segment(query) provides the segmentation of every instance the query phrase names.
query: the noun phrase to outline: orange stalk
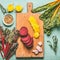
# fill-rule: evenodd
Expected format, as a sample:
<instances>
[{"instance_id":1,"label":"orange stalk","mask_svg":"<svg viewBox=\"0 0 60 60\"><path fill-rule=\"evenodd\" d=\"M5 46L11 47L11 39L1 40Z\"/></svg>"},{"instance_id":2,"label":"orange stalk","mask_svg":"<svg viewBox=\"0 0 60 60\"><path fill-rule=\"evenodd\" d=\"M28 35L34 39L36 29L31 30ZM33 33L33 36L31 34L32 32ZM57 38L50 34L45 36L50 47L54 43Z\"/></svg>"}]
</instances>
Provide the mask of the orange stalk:
<instances>
[{"instance_id":1,"label":"orange stalk","mask_svg":"<svg viewBox=\"0 0 60 60\"><path fill-rule=\"evenodd\" d=\"M57 13L60 7L60 5L56 8L55 12L54 12L52 17L51 20L53 20L53 19Z\"/></svg>"}]
</instances>

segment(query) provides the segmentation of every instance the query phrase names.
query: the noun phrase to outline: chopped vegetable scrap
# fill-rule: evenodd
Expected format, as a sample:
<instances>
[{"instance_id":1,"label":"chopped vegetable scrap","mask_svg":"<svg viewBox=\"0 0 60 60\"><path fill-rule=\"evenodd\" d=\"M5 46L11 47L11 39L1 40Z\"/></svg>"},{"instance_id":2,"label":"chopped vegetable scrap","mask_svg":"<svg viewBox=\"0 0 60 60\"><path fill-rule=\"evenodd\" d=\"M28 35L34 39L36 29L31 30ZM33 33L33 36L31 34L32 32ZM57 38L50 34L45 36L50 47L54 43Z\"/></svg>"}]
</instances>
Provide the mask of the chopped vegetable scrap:
<instances>
[{"instance_id":1,"label":"chopped vegetable scrap","mask_svg":"<svg viewBox=\"0 0 60 60\"><path fill-rule=\"evenodd\" d=\"M40 36L38 32L35 32L34 34L34 38L36 38L36 39L40 37L38 36Z\"/></svg>"},{"instance_id":2,"label":"chopped vegetable scrap","mask_svg":"<svg viewBox=\"0 0 60 60\"><path fill-rule=\"evenodd\" d=\"M41 48L42 45L42 42L38 42L38 44Z\"/></svg>"},{"instance_id":3,"label":"chopped vegetable scrap","mask_svg":"<svg viewBox=\"0 0 60 60\"><path fill-rule=\"evenodd\" d=\"M51 35L51 32L55 27L60 27L60 17L59 17L60 15L59 12L60 12L60 0L57 0L58 1L51 2L45 5L36 8L32 10L33 13L36 13L36 12L42 12L42 13L39 18L40 18L40 20L42 20L44 22L44 31L45 31L45 33L49 36ZM43 12L42 11L43 11Z\"/></svg>"},{"instance_id":4,"label":"chopped vegetable scrap","mask_svg":"<svg viewBox=\"0 0 60 60\"><path fill-rule=\"evenodd\" d=\"M37 52L42 52L42 48L39 46L38 46L35 48L39 51Z\"/></svg>"},{"instance_id":5,"label":"chopped vegetable scrap","mask_svg":"<svg viewBox=\"0 0 60 60\"><path fill-rule=\"evenodd\" d=\"M36 55L38 55L39 51L38 53L38 50L33 50L32 52Z\"/></svg>"},{"instance_id":6,"label":"chopped vegetable scrap","mask_svg":"<svg viewBox=\"0 0 60 60\"><path fill-rule=\"evenodd\" d=\"M36 49L32 51L35 55L37 55L43 51L42 48L42 42L38 42L38 46L37 44Z\"/></svg>"},{"instance_id":7,"label":"chopped vegetable scrap","mask_svg":"<svg viewBox=\"0 0 60 60\"><path fill-rule=\"evenodd\" d=\"M49 45L51 48L55 53L56 55L57 51L58 40L57 36L54 36L52 37L53 41L53 45L50 41L46 41L50 44Z\"/></svg>"},{"instance_id":8,"label":"chopped vegetable scrap","mask_svg":"<svg viewBox=\"0 0 60 60\"><path fill-rule=\"evenodd\" d=\"M27 27L21 27L19 32L21 37L21 40L27 48L31 48L33 45L33 38L29 35Z\"/></svg>"},{"instance_id":9,"label":"chopped vegetable scrap","mask_svg":"<svg viewBox=\"0 0 60 60\"><path fill-rule=\"evenodd\" d=\"M34 38L38 38L40 34L40 29L39 25L36 20L34 16L30 16L29 19L29 21L34 31L34 36L33 34Z\"/></svg>"}]
</instances>

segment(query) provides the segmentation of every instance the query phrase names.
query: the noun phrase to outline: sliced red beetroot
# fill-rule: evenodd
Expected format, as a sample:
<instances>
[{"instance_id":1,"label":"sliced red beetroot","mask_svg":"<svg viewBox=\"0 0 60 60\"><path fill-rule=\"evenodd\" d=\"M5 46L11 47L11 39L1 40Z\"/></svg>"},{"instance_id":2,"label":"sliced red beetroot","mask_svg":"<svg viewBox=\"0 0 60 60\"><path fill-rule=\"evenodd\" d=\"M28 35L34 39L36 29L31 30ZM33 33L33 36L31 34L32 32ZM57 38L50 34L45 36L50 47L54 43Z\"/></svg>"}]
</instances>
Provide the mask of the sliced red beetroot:
<instances>
[{"instance_id":1,"label":"sliced red beetroot","mask_svg":"<svg viewBox=\"0 0 60 60\"><path fill-rule=\"evenodd\" d=\"M33 45L32 43L29 47L28 45L29 48L34 46Z\"/></svg>"},{"instance_id":2,"label":"sliced red beetroot","mask_svg":"<svg viewBox=\"0 0 60 60\"><path fill-rule=\"evenodd\" d=\"M32 46L33 44L33 38L31 38L30 42L26 44L24 44L28 47Z\"/></svg>"},{"instance_id":3,"label":"sliced red beetroot","mask_svg":"<svg viewBox=\"0 0 60 60\"><path fill-rule=\"evenodd\" d=\"M27 47L29 47L27 48L33 47L33 41L32 44L29 46L25 46Z\"/></svg>"},{"instance_id":4,"label":"sliced red beetroot","mask_svg":"<svg viewBox=\"0 0 60 60\"><path fill-rule=\"evenodd\" d=\"M21 39L23 43L29 43L31 38L30 35L25 36L27 37L22 37Z\"/></svg>"},{"instance_id":5,"label":"sliced red beetroot","mask_svg":"<svg viewBox=\"0 0 60 60\"><path fill-rule=\"evenodd\" d=\"M28 29L25 27L21 27L20 32L19 30L20 36L24 36L28 35Z\"/></svg>"},{"instance_id":6,"label":"sliced red beetroot","mask_svg":"<svg viewBox=\"0 0 60 60\"><path fill-rule=\"evenodd\" d=\"M25 44L29 43L31 38L29 38L26 42L22 42Z\"/></svg>"}]
</instances>

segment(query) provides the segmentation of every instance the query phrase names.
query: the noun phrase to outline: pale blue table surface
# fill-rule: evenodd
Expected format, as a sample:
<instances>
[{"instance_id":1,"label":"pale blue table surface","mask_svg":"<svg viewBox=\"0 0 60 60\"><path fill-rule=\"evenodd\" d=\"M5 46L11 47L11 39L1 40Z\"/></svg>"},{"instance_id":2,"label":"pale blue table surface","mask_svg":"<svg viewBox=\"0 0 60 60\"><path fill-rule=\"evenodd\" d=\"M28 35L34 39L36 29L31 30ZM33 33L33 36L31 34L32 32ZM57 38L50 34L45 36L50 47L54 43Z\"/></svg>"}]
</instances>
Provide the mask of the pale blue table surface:
<instances>
[{"instance_id":1,"label":"pale blue table surface","mask_svg":"<svg viewBox=\"0 0 60 60\"><path fill-rule=\"evenodd\" d=\"M25 59L21 58L23 59L17 59L20 60L60 60L60 27L58 30L57 28L55 29L54 30L51 35L52 36L48 37L44 34L44 58L42 59L27 59L23 58ZM27 9L27 2L32 2L33 4L33 8L39 6L46 4L46 3L54 1L55 0L0 0L0 2L6 9L7 7L7 5L10 4L14 4L14 6L18 5L18 4L22 5L24 9L23 8L23 13L26 13L27 11L26 7ZM48 45L47 40L48 40L52 41L51 37L54 35L56 35L58 38L58 50L56 56L54 53ZM15 21L13 26L7 28L11 29L16 26L16 13L14 11L13 13L9 13L13 15L14 19L14 21ZM0 25L1 25L5 28L7 27L3 25L2 21L4 16L1 11L0 9ZM17 60L15 56L15 55L9 60ZM0 60L2 60L2 57L0 55Z\"/></svg>"}]
</instances>

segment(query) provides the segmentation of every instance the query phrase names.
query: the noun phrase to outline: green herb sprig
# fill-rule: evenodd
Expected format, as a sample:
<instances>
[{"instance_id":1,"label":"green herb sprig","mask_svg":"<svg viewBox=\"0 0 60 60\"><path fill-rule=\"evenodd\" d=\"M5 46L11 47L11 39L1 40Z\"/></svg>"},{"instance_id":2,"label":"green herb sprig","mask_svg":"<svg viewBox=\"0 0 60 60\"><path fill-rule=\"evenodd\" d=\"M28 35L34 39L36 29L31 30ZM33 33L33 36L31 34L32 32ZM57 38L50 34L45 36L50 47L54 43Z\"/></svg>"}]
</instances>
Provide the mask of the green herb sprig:
<instances>
[{"instance_id":1,"label":"green herb sprig","mask_svg":"<svg viewBox=\"0 0 60 60\"><path fill-rule=\"evenodd\" d=\"M57 51L57 48L58 40L57 36L54 36L52 37L53 43L52 45L51 41L46 41L48 42L50 47L55 53L56 55Z\"/></svg>"},{"instance_id":2,"label":"green herb sprig","mask_svg":"<svg viewBox=\"0 0 60 60\"><path fill-rule=\"evenodd\" d=\"M0 4L0 7L3 14L7 13L6 9Z\"/></svg>"}]
</instances>

